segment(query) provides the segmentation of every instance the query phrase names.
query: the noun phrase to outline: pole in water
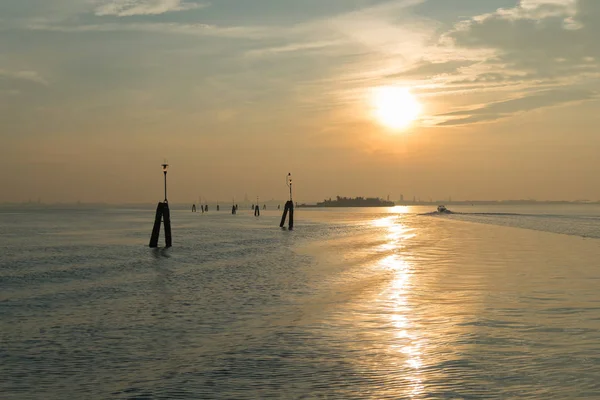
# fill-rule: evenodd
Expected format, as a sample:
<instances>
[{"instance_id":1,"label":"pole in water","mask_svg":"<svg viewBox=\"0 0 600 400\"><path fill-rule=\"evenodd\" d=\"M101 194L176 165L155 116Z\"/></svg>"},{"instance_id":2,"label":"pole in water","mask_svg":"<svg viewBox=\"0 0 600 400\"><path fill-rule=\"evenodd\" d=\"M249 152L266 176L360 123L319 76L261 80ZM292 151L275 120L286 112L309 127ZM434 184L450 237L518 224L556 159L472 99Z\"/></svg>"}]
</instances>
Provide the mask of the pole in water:
<instances>
[{"instance_id":1,"label":"pole in water","mask_svg":"<svg viewBox=\"0 0 600 400\"><path fill-rule=\"evenodd\" d=\"M196 207L194 203L192 206L192 212L196 212Z\"/></svg>"},{"instance_id":2,"label":"pole in water","mask_svg":"<svg viewBox=\"0 0 600 400\"><path fill-rule=\"evenodd\" d=\"M170 213L167 197L167 180L166 180L168 165L165 161L162 165L164 176L164 202L159 202L157 207L153 229L150 240L149 247L154 248L158 247L158 242L160 230L161 222L164 222L165 232L165 247L171 247L172 244ZM193 207L193 211L195 211L195 204Z\"/></svg>"},{"instance_id":3,"label":"pole in water","mask_svg":"<svg viewBox=\"0 0 600 400\"><path fill-rule=\"evenodd\" d=\"M254 207L254 215L255 217L260 216L260 208L258 202L259 204L258 199L258 195L257 197L257 202L255 206Z\"/></svg>"},{"instance_id":4,"label":"pole in water","mask_svg":"<svg viewBox=\"0 0 600 400\"><path fill-rule=\"evenodd\" d=\"M294 208L294 204L292 198L292 180L291 173L288 173L286 180L286 184L289 188L290 199L285 203L284 210L280 224L280 227L283 228L285 224L285 221L289 211L289 217L288 230L293 230L294 221L293 216Z\"/></svg>"}]
</instances>

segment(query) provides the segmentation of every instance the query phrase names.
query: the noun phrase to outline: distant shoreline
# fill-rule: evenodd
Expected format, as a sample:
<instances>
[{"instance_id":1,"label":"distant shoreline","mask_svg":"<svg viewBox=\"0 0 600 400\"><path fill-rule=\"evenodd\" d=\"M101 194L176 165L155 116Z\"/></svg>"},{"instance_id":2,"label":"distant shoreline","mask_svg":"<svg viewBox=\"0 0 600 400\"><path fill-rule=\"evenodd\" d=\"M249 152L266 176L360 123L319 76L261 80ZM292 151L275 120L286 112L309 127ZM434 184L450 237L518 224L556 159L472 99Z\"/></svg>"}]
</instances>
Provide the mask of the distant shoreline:
<instances>
[{"instance_id":1,"label":"distant shoreline","mask_svg":"<svg viewBox=\"0 0 600 400\"><path fill-rule=\"evenodd\" d=\"M513 200L495 201L491 200L489 201L438 201L406 202L395 201L393 206L436 206L442 204L448 206L465 205L463 206L492 205L502 206L513 205L537 205L541 206L546 205L600 205L600 201L539 201ZM87 203L83 202L79 203L74 202L70 203L66 202L62 203L12 202L0 203L0 207L10 208L17 207L40 208L79 207L83 208L96 207L116 208L121 207L128 207L139 208L151 206L155 206L156 202L138 203ZM314 203L298 203L297 208L361 208L366 207L361 205L355 206L325 206ZM283 205L285 201L269 201L265 202L270 210L279 204ZM171 202L172 207L181 207L185 208L190 207L192 203L175 202ZM216 205L216 202L207 202L211 206ZM223 207L227 204L225 203L218 203ZM246 203L240 203L240 206Z\"/></svg>"},{"instance_id":2,"label":"distant shoreline","mask_svg":"<svg viewBox=\"0 0 600 400\"><path fill-rule=\"evenodd\" d=\"M510 200L506 201L460 201L446 202L442 201L432 202L394 202L394 206L436 206L441 204L449 206L473 206L496 205L500 206L519 205L537 205L541 206L546 205L600 205L600 201L529 201ZM298 205L298 208L355 208L372 207L370 206L355 205L353 206L325 206L317 204L304 203Z\"/></svg>"}]
</instances>

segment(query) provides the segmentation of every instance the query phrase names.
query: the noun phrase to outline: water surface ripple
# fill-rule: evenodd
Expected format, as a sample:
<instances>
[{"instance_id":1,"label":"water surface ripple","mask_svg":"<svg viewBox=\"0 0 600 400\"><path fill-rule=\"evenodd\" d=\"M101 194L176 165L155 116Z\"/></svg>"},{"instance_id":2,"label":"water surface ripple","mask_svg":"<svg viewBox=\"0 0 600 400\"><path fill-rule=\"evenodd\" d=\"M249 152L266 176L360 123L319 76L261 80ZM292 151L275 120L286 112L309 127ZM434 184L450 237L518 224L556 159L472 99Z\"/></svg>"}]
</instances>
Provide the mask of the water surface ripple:
<instances>
[{"instance_id":1,"label":"water surface ripple","mask_svg":"<svg viewBox=\"0 0 600 400\"><path fill-rule=\"evenodd\" d=\"M153 218L153 209L0 209L0 232L3 238L0 260L0 398L5 399L326 399L600 399L600 240L578 232L596 232L600 213L589 208L580 212L508 210L505 215L425 216L426 209L397 207L393 209L297 210L297 230L290 232L278 229L279 212L267 211L258 219L249 212L195 214L182 210L173 211L174 248L153 250L146 248ZM512 214L536 214L523 220Z\"/></svg>"}]
</instances>

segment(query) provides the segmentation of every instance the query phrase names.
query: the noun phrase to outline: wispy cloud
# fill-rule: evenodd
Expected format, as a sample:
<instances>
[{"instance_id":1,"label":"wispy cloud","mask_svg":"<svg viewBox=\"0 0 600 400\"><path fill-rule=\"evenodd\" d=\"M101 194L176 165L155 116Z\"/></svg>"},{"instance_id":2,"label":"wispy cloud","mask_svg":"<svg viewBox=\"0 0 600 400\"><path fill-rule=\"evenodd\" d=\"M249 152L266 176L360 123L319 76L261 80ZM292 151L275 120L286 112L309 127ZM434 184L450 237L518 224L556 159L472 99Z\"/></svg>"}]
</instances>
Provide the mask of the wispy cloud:
<instances>
[{"instance_id":1,"label":"wispy cloud","mask_svg":"<svg viewBox=\"0 0 600 400\"><path fill-rule=\"evenodd\" d=\"M115 16L124 17L140 15L156 15L169 12L184 11L206 7L206 4L187 2L180 0L104 0L95 10L96 16L106 16L110 15Z\"/></svg>"},{"instance_id":2,"label":"wispy cloud","mask_svg":"<svg viewBox=\"0 0 600 400\"><path fill-rule=\"evenodd\" d=\"M563 105L576 102L594 99L598 99L598 94L592 91L586 90L547 90L508 100L486 104L480 107L448 113L443 115L436 116L447 120L438 124L440 126L453 126L470 124L474 123L495 121L516 114L543 108Z\"/></svg>"},{"instance_id":3,"label":"wispy cloud","mask_svg":"<svg viewBox=\"0 0 600 400\"><path fill-rule=\"evenodd\" d=\"M325 41L302 42L270 47L265 47L248 51L246 55L250 57L258 57L272 55L280 55L289 53L313 51L333 47L339 45L341 41L335 40L323 40Z\"/></svg>"},{"instance_id":4,"label":"wispy cloud","mask_svg":"<svg viewBox=\"0 0 600 400\"><path fill-rule=\"evenodd\" d=\"M263 27L243 26L220 26L208 24L157 23L143 22L138 23L112 23L96 24L74 25L59 25L40 23L32 23L27 26L29 30L71 33L88 32L144 32L188 35L207 36L237 38L254 39L262 38L267 35L268 29Z\"/></svg>"},{"instance_id":5,"label":"wispy cloud","mask_svg":"<svg viewBox=\"0 0 600 400\"><path fill-rule=\"evenodd\" d=\"M46 79L43 78L38 72L34 71L27 70L15 71L4 70L0 69L0 78L18 80L31 82L39 84L46 86L49 84Z\"/></svg>"}]
</instances>

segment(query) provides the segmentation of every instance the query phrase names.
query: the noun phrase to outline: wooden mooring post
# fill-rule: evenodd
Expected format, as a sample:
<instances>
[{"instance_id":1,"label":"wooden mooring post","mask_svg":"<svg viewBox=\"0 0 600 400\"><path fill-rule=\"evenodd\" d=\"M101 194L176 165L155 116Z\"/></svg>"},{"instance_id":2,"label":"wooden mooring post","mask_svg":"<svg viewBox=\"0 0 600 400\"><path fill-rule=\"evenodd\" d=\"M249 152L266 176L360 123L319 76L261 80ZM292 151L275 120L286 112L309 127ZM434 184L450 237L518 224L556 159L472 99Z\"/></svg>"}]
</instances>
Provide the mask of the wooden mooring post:
<instances>
[{"instance_id":1,"label":"wooden mooring post","mask_svg":"<svg viewBox=\"0 0 600 400\"><path fill-rule=\"evenodd\" d=\"M154 248L158 247L158 242L161 224L164 221L165 235L165 247L172 247L172 242L170 213L167 197L167 180L166 182L167 170L169 165L165 162L162 166L164 175L164 192L165 196L163 202L159 202L157 208L155 216L155 220L150 240L149 247Z\"/></svg>"},{"instance_id":2,"label":"wooden mooring post","mask_svg":"<svg viewBox=\"0 0 600 400\"><path fill-rule=\"evenodd\" d=\"M286 180L286 183L289 188L290 199L285 203L284 210L281 220L280 225L281 229L284 227L287 215L289 214L288 230L293 230L294 220L294 204L292 200L292 180L291 173L289 173Z\"/></svg>"}]
</instances>

